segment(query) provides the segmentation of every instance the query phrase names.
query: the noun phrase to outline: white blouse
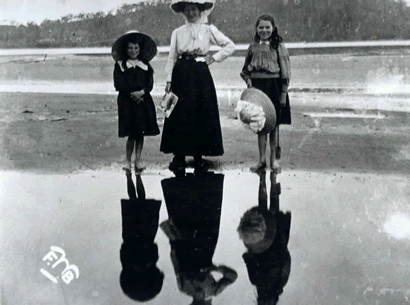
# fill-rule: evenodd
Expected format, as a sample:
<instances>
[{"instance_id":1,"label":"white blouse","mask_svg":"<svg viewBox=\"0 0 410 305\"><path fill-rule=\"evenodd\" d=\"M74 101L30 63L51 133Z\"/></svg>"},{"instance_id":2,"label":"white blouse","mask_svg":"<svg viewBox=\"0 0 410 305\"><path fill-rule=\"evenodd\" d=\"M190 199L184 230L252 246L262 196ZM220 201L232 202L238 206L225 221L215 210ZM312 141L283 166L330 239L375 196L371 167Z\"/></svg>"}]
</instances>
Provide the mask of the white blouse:
<instances>
[{"instance_id":1,"label":"white blouse","mask_svg":"<svg viewBox=\"0 0 410 305\"><path fill-rule=\"evenodd\" d=\"M195 54L205 56L209 51L211 43L222 47L219 51L212 56L216 62L221 62L231 55L232 55L235 50L235 44L214 26L201 23L188 23L172 31L170 50L167 64L165 69L167 77L167 82L171 82L172 72L173 68L179 56L184 53Z\"/></svg>"}]
</instances>

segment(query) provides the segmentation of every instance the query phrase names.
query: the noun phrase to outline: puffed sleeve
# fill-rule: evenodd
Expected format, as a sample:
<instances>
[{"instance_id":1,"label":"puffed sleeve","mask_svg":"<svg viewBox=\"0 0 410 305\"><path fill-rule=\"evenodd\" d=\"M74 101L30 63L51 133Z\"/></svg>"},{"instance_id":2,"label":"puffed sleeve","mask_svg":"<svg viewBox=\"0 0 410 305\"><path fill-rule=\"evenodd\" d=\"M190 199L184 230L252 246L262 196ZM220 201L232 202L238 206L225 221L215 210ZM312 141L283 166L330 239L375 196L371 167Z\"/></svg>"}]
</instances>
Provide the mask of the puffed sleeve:
<instances>
[{"instance_id":1,"label":"puffed sleeve","mask_svg":"<svg viewBox=\"0 0 410 305\"><path fill-rule=\"evenodd\" d=\"M114 86L117 91L130 91L132 90L131 85L128 80L125 76L121 69L118 62L117 64L116 62L114 69L114 77L113 75L114 81Z\"/></svg>"},{"instance_id":2,"label":"puffed sleeve","mask_svg":"<svg viewBox=\"0 0 410 305\"><path fill-rule=\"evenodd\" d=\"M166 80L167 82L171 82L172 76L172 71L178 56L177 51L177 30L173 30L171 37L170 48L168 59L165 70L166 74Z\"/></svg>"},{"instance_id":3,"label":"puffed sleeve","mask_svg":"<svg viewBox=\"0 0 410 305\"><path fill-rule=\"evenodd\" d=\"M216 53L212 56L216 62L221 62L233 54L235 50L235 46L233 42L221 32L213 25L210 25L209 27L211 34L211 42L221 47L221 49Z\"/></svg>"},{"instance_id":4,"label":"puffed sleeve","mask_svg":"<svg viewBox=\"0 0 410 305\"><path fill-rule=\"evenodd\" d=\"M291 77L291 70L290 59L288 51L282 42L278 46L279 63L281 71L282 87L282 92L287 92Z\"/></svg>"},{"instance_id":5,"label":"puffed sleeve","mask_svg":"<svg viewBox=\"0 0 410 305\"><path fill-rule=\"evenodd\" d=\"M248 48L247 53L245 59L244 65L240 74L241 78L246 82L250 79L250 73L248 69L248 65L249 65L252 59L252 51L251 44Z\"/></svg>"}]
</instances>

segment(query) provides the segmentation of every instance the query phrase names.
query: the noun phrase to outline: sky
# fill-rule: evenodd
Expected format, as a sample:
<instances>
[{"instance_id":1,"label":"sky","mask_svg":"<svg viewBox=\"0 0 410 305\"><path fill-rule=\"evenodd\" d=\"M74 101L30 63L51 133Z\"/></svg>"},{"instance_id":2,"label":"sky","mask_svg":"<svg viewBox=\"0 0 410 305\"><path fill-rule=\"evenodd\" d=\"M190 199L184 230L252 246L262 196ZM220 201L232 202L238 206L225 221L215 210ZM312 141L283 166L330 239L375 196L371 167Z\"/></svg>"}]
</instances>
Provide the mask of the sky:
<instances>
[{"instance_id":1,"label":"sky","mask_svg":"<svg viewBox=\"0 0 410 305\"><path fill-rule=\"evenodd\" d=\"M110 10L114 10L123 4L131 4L143 1L141 0L0 0L0 24L7 24L10 19L24 24L31 21L40 24L44 19L54 20L58 19L69 14L75 15L81 13L94 13L100 11L108 12Z\"/></svg>"}]
</instances>

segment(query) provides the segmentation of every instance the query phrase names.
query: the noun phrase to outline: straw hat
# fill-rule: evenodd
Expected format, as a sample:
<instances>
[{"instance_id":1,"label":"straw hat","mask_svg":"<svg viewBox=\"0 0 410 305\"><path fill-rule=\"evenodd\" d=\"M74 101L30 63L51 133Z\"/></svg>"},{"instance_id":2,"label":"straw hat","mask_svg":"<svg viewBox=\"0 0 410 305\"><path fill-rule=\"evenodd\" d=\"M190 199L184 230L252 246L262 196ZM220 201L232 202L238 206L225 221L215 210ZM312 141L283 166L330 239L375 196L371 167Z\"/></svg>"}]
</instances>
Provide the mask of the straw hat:
<instances>
[{"instance_id":1,"label":"straw hat","mask_svg":"<svg viewBox=\"0 0 410 305\"><path fill-rule=\"evenodd\" d=\"M150 62L155 56L157 52L157 48L156 44L152 38L145 34L139 32L135 30L133 30L126 33L122 36L116 40L112 47L111 54L115 61L123 60L124 43L128 41L128 39L136 37L140 43L139 42L140 48L140 53L139 57L146 62Z\"/></svg>"},{"instance_id":2,"label":"straw hat","mask_svg":"<svg viewBox=\"0 0 410 305\"><path fill-rule=\"evenodd\" d=\"M256 253L260 253L265 251L269 248L270 248L276 236L276 232L277 230L276 225L276 221L274 216L271 212L267 211L263 213L263 217L265 222L266 228L265 234L262 240L258 241L259 242L249 244L245 244L245 245L249 252Z\"/></svg>"},{"instance_id":3,"label":"straw hat","mask_svg":"<svg viewBox=\"0 0 410 305\"><path fill-rule=\"evenodd\" d=\"M215 1L216 0L172 0L172 2L170 6L172 10L176 13L180 13L183 12L185 5L185 4L189 3L196 4L200 4L204 6L205 11L210 13L214 7Z\"/></svg>"},{"instance_id":4,"label":"straw hat","mask_svg":"<svg viewBox=\"0 0 410 305\"><path fill-rule=\"evenodd\" d=\"M254 207L246 212L242 218L239 225L238 230L239 235L249 252L256 253L260 253L267 250L272 244L276 236L277 229L276 226L276 221L275 217L272 212L268 211L260 211L258 207Z\"/></svg>"},{"instance_id":5,"label":"straw hat","mask_svg":"<svg viewBox=\"0 0 410 305\"><path fill-rule=\"evenodd\" d=\"M254 88L247 88L241 93L240 101L251 103L258 106L262 107L266 120L263 129L257 132L261 134L269 133L275 128L276 124L276 111L274 105L270 99L265 93L258 89ZM240 118L243 122L243 118Z\"/></svg>"}]
</instances>

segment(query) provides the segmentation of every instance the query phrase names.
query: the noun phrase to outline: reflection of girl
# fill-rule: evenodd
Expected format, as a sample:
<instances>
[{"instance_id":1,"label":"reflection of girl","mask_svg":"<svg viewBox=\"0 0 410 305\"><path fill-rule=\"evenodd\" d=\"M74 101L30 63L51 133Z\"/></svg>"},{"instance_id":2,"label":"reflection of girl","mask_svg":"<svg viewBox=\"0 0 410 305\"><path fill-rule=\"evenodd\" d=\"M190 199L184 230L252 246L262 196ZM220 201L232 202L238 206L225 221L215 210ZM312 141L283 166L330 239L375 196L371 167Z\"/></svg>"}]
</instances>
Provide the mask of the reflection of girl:
<instances>
[{"instance_id":1,"label":"reflection of girl","mask_svg":"<svg viewBox=\"0 0 410 305\"><path fill-rule=\"evenodd\" d=\"M238 274L230 268L222 265L215 266L212 261L218 238L220 222L222 198L222 192L224 176L220 174L209 173L199 176L188 175L183 177L166 179L161 182L169 216L169 220L160 225L170 240L171 248L171 257L177 279L179 290L193 298L192 304L211 304L212 297L220 294L225 288L236 280ZM211 272L218 272L222 274L222 278L216 281Z\"/></svg>"},{"instance_id":2,"label":"reflection of girl","mask_svg":"<svg viewBox=\"0 0 410 305\"><path fill-rule=\"evenodd\" d=\"M208 15L214 7L214 0L187 0L183 1L173 0L170 8L177 13L182 13L186 20L186 24L173 31L171 38L170 51L166 68L167 81L166 92L172 91L179 97L178 102L169 118L165 118L163 133L160 150L165 153L171 153L175 155L169 169L173 170L185 168L185 156L193 156L196 163L196 168L205 166L201 156L218 156L224 154L216 91L208 66L215 62L221 62L234 52L234 43L214 26L206 24ZM221 47L220 51L210 56L209 51L211 42Z\"/></svg>"},{"instance_id":3,"label":"reflection of girl","mask_svg":"<svg viewBox=\"0 0 410 305\"><path fill-rule=\"evenodd\" d=\"M137 193L136 190L131 177L131 173L127 172L127 184L130 200L121 199L122 215L122 231L123 243L121 247L120 254L121 263L123 268L120 277L120 284L123 291L130 298L137 301L147 301L155 298L162 289L164 274L160 271L156 265L159 258L158 253L158 247L154 242L158 227L161 202L157 200L145 199L145 192L143 188L141 177L137 176ZM136 199L136 192L141 198Z\"/></svg>"},{"instance_id":4,"label":"reflection of girl","mask_svg":"<svg viewBox=\"0 0 410 305\"><path fill-rule=\"evenodd\" d=\"M138 173L145 168L141 166L140 159L144 141L144 136L154 136L160 134L156 119L156 113L154 103L150 93L153 88L153 70L149 63L156 53L156 46L153 40L149 37L141 33L131 32L119 38L113 45L113 56L116 61L114 72L114 86L119 93L118 98L118 113L119 137L128 137L126 145L126 162L123 170L131 171L131 158L135 147L135 169Z\"/></svg>"},{"instance_id":5,"label":"reflection of girl","mask_svg":"<svg viewBox=\"0 0 410 305\"><path fill-rule=\"evenodd\" d=\"M276 304L289 278L291 263L291 258L287 246L289 239L291 220L291 214L288 212L284 213L279 210L279 203L280 185L275 182L276 176L271 173L271 202L269 211L267 209L266 180L266 171L260 172L260 180L259 206L248 210L241 219L238 231L240 236L248 250L243 256L251 283L256 286L258 297L258 304Z\"/></svg>"}]
</instances>

